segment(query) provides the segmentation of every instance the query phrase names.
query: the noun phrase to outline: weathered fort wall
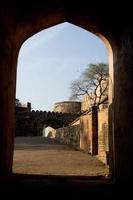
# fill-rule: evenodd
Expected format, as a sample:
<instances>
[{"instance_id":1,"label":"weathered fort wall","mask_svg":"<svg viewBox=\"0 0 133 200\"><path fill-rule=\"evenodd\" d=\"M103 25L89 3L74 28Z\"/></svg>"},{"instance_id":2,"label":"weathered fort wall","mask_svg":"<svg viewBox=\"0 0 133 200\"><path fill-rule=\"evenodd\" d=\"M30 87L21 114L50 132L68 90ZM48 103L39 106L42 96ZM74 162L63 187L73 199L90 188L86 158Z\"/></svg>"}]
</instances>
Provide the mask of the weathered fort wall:
<instances>
[{"instance_id":1,"label":"weathered fort wall","mask_svg":"<svg viewBox=\"0 0 133 200\"><path fill-rule=\"evenodd\" d=\"M92 110L86 114L82 115L79 119L70 126L61 128L56 130L55 138L60 142L66 144L68 144L72 146L77 147L87 153L97 156L99 160L106 164L108 164L109 147L108 146L108 109L107 104L103 106L101 106L98 110L95 106Z\"/></svg>"},{"instance_id":2,"label":"weathered fort wall","mask_svg":"<svg viewBox=\"0 0 133 200\"><path fill-rule=\"evenodd\" d=\"M15 136L41 136L42 134L43 125L40 120L38 120L35 118L30 118L28 114L31 113L31 102L30 104L28 101L27 106L16 106L16 123Z\"/></svg>"},{"instance_id":3,"label":"weathered fort wall","mask_svg":"<svg viewBox=\"0 0 133 200\"><path fill-rule=\"evenodd\" d=\"M80 149L92 155L96 155L97 156L99 160L106 164L108 163L108 154L109 150L108 146L108 105L106 104L102 104L99 108L98 110L97 107L93 107L88 111L81 115L73 121L67 126L62 127L55 130L56 129L49 128L49 137L54 138L60 142ZM22 108L22 107L16 109L16 136L41 136L43 133L43 126L45 125L43 121L41 121L41 116L47 113L43 112L32 112L32 114L36 116L30 118L27 114L32 111L26 107ZM64 112L63 115L66 113L79 113L81 108L81 103L79 102L59 102L55 104L55 114L60 112ZM51 119L55 120L57 119L53 118ZM50 116L54 116L53 114ZM87 104L86 107L87 109Z\"/></svg>"},{"instance_id":4,"label":"weathered fort wall","mask_svg":"<svg viewBox=\"0 0 133 200\"><path fill-rule=\"evenodd\" d=\"M60 128L56 130L56 134L55 139L60 142L64 144L66 144L74 147L79 149L80 147L80 124L78 125L70 126L62 128Z\"/></svg>"},{"instance_id":5,"label":"weathered fort wall","mask_svg":"<svg viewBox=\"0 0 133 200\"><path fill-rule=\"evenodd\" d=\"M62 102L58 102L54 104L54 108L53 111L55 112L70 113L80 113L81 111L81 102L71 101L64 101Z\"/></svg>"}]
</instances>

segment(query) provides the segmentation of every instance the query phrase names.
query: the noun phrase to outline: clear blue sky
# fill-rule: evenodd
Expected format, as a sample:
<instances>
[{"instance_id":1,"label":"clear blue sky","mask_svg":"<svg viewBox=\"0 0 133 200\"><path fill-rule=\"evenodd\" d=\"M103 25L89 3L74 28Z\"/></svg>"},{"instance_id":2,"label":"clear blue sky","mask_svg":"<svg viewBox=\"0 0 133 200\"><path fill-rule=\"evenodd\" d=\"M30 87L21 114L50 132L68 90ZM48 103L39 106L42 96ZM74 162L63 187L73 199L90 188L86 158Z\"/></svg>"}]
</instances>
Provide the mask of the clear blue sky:
<instances>
[{"instance_id":1,"label":"clear blue sky","mask_svg":"<svg viewBox=\"0 0 133 200\"><path fill-rule=\"evenodd\" d=\"M31 102L33 110L52 110L55 102L64 101L69 99L70 93L70 84L73 80L77 79L80 75L85 69L88 64L93 63L104 62L108 62L108 55L107 50L104 44L98 37L91 33L81 28L76 26L69 23L63 23L44 30L36 34L24 42L20 50L18 59L17 80L16 98L17 98L24 103Z\"/></svg>"}]
</instances>

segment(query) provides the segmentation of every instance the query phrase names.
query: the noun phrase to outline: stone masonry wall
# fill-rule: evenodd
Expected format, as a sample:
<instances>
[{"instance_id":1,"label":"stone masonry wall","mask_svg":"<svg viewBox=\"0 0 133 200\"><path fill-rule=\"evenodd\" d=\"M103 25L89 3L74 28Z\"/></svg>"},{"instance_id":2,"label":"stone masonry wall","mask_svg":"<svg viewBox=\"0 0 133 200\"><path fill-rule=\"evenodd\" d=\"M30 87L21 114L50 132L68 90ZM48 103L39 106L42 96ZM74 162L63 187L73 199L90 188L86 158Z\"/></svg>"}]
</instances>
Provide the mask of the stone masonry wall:
<instances>
[{"instance_id":1,"label":"stone masonry wall","mask_svg":"<svg viewBox=\"0 0 133 200\"><path fill-rule=\"evenodd\" d=\"M38 120L27 118L17 118L16 121L16 127L15 136L42 136L43 124Z\"/></svg>"},{"instance_id":2,"label":"stone masonry wall","mask_svg":"<svg viewBox=\"0 0 133 200\"><path fill-rule=\"evenodd\" d=\"M16 123L15 136L40 136L42 135L43 125L40 120L38 120L35 118L33 118L29 117L29 113L31 113L31 103L28 102L27 105L27 107L21 106L16 106Z\"/></svg>"},{"instance_id":3,"label":"stone masonry wall","mask_svg":"<svg viewBox=\"0 0 133 200\"><path fill-rule=\"evenodd\" d=\"M73 101L64 101L62 102L57 102L54 104L54 108L53 111L55 112L70 113L80 113L81 111L81 102Z\"/></svg>"},{"instance_id":4,"label":"stone masonry wall","mask_svg":"<svg viewBox=\"0 0 133 200\"><path fill-rule=\"evenodd\" d=\"M61 143L73 146L73 147L78 148L80 147L80 125L73 125L75 126L70 126L62 128L57 129L56 131L56 135L55 139Z\"/></svg>"},{"instance_id":5,"label":"stone masonry wall","mask_svg":"<svg viewBox=\"0 0 133 200\"><path fill-rule=\"evenodd\" d=\"M82 116L80 119L81 128L80 133L80 148L86 152L91 154L94 155L98 155L98 159L103 162L103 163L108 164L109 149L108 138L108 108L106 103L105 105L101 105L98 111L98 113L97 118L98 116L98 119L97 123L95 117L97 116L92 117L92 112L91 112L86 115ZM96 154L96 149L96 147L98 151ZM96 137L96 132L97 132L97 136ZM97 128L97 131L96 130Z\"/></svg>"},{"instance_id":6,"label":"stone masonry wall","mask_svg":"<svg viewBox=\"0 0 133 200\"><path fill-rule=\"evenodd\" d=\"M100 159L103 163L108 164L109 149L108 138L108 109L107 105L105 108L103 105L99 108L98 117L98 155L99 161Z\"/></svg>"},{"instance_id":7,"label":"stone masonry wall","mask_svg":"<svg viewBox=\"0 0 133 200\"><path fill-rule=\"evenodd\" d=\"M98 110L91 109L93 110L88 113L80 117L80 122L79 124L61 128L57 129L56 130L55 139L64 144L67 144L78 148L92 155L96 155L100 161L101 161L105 164L108 164L108 154L109 150L108 143L108 109L106 104L106 107L100 106L99 112ZM96 113L97 110L97 115Z\"/></svg>"},{"instance_id":8,"label":"stone masonry wall","mask_svg":"<svg viewBox=\"0 0 133 200\"><path fill-rule=\"evenodd\" d=\"M91 111L89 113L82 116L81 115L80 122L81 126L80 135L80 148L88 153L92 154L93 155L97 155L98 153L98 125L97 121L98 123L97 116L97 107L92 107Z\"/></svg>"},{"instance_id":9,"label":"stone masonry wall","mask_svg":"<svg viewBox=\"0 0 133 200\"><path fill-rule=\"evenodd\" d=\"M92 138L91 140L92 136L92 116L90 112L89 114L85 115L80 118L80 127L81 125L80 134L80 148L86 152L89 153L91 153L92 149Z\"/></svg>"}]
</instances>

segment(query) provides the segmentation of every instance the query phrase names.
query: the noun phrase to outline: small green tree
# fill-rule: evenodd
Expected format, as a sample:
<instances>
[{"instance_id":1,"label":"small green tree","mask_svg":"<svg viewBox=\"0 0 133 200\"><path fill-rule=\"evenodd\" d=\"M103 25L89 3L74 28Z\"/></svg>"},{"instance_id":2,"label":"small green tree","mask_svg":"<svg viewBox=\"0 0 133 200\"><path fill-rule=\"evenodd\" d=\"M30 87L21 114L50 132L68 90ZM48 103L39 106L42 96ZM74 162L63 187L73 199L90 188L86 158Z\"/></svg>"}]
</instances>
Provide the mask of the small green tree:
<instances>
[{"instance_id":1,"label":"small green tree","mask_svg":"<svg viewBox=\"0 0 133 200\"><path fill-rule=\"evenodd\" d=\"M92 106L99 106L104 101L108 99L108 89L109 81L108 76L109 78L108 65L105 63L100 63L96 64L90 64L83 73L82 73L80 78L72 82L70 88L71 91L70 100L75 100L80 99L81 101L81 97L84 95L87 95L90 101Z\"/></svg>"}]
</instances>

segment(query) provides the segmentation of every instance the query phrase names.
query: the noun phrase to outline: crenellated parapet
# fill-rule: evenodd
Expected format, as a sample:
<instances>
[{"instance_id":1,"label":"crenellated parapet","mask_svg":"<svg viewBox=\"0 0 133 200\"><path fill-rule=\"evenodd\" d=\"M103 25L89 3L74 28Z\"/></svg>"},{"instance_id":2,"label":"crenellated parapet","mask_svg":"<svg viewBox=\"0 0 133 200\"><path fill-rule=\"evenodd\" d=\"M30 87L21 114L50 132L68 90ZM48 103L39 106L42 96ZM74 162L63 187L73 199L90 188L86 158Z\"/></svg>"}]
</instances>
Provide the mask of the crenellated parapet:
<instances>
[{"instance_id":1,"label":"crenellated parapet","mask_svg":"<svg viewBox=\"0 0 133 200\"><path fill-rule=\"evenodd\" d=\"M16 113L16 135L42 135L42 132L43 126L47 127L49 126L55 129L67 126L80 115L80 112L74 113L68 113L49 111L42 111L34 110L30 111L25 109L23 111L19 112Z\"/></svg>"},{"instance_id":2,"label":"crenellated parapet","mask_svg":"<svg viewBox=\"0 0 133 200\"><path fill-rule=\"evenodd\" d=\"M53 112L47 111L49 112L45 111L35 111L33 110L32 112L28 113L28 116L32 119L38 120L40 121L47 126L50 126L54 128L59 128L63 126L66 126L74 120L81 114L79 113L69 113L55 112L51 111Z\"/></svg>"}]
</instances>

